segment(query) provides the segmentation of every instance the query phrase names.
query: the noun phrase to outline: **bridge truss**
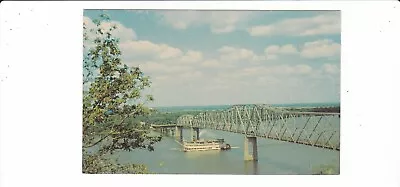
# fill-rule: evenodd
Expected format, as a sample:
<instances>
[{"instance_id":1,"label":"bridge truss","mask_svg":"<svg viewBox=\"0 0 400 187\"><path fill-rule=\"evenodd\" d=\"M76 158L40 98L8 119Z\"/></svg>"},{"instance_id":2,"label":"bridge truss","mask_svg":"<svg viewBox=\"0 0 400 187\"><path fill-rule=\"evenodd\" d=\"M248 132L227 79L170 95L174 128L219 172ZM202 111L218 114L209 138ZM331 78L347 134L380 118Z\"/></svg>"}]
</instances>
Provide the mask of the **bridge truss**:
<instances>
[{"instance_id":1,"label":"bridge truss","mask_svg":"<svg viewBox=\"0 0 400 187\"><path fill-rule=\"evenodd\" d=\"M177 125L192 128L203 128L226 131L236 133L244 134L247 136L261 137L283 141L325 148L336 150L340 150L340 113L334 113L297 112L288 111L282 108L274 107L267 105L236 105L226 110L220 111L209 111L201 113L195 116L191 115L186 115L180 116L177 120Z\"/></svg>"}]
</instances>

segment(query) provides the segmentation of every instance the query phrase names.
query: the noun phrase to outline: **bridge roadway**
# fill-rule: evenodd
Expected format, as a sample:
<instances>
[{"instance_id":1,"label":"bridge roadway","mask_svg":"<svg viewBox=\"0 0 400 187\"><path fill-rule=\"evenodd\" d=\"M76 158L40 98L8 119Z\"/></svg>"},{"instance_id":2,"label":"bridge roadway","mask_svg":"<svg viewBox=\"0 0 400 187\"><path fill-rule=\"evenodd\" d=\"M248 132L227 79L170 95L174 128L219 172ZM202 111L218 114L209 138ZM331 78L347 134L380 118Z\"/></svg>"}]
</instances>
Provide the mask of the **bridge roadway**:
<instances>
[{"instance_id":1,"label":"bridge roadway","mask_svg":"<svg viewBox=\"0 0 400 187\"><path fill-rule=\"evenodd\" d=\"M186 115L180 116L177 120L177 124L154 126L156 128L175 128L180 131L175 134L181 136L181 129L184 128L191 128L197 132L197 140L199 129L209 129L226 131L245 135L245 148L246 150L249 142L253 144L253 154L246 160L257 160L257 144L256 137L266 138L306 145L335 150L340 150L340 113L306 112L297 112L285 110L284 108L274 107L267 105L236 105L226 110L218 111L209 111L201 113L195 116L191 115ZM245 159L247 154L245 150Z\"/></svg>"}]
</instances>

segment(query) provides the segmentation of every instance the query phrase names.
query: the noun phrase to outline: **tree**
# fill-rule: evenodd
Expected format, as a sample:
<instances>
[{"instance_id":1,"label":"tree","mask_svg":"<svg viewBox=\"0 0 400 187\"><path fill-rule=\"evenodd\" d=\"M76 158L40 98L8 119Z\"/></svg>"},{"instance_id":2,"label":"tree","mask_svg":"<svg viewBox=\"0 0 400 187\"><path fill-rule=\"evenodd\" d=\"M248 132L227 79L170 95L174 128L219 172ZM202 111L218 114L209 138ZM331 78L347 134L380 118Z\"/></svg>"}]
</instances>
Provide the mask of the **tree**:
<instances>
[{"instance_id":1,"label":"tree","mask_svg":"<svg viewBox=\"0 0 400 187\"><path fill-rule=\"evenodd\" d=\"M149 109L144 105L148 102L153 100L152 95L143 95L143 90L150 86L151 82L138 67L129 67L121 62L121 52L119 48L119 39L113 36L113 32L118 28L114 25L110 26L110 18L103 13L98 20L93 20L94 25L83 24L84 33L83 86L83 167L83 173L146 173L148 172L145 166L132 164L126 165L119 164L117 160L110 159L110 155L117 151L131 151L135 149L146 149L150 151L154 150L153 145L157 142L162 138L149 136L149 127L136 123L129 123L126 119L149 114Z\"/></svg>"},{"instance_id":2,"label":"tree","mask_svg":"<svg viewBox=\"0 0 400 187\"><path fill-rule=\"evenodd\" d=\"M324 164L326 165L321 165L313 169L314 171L313 170L313 175L332 175L339 174L339 168L332 164Z\"/></svg>"}]
</instances>

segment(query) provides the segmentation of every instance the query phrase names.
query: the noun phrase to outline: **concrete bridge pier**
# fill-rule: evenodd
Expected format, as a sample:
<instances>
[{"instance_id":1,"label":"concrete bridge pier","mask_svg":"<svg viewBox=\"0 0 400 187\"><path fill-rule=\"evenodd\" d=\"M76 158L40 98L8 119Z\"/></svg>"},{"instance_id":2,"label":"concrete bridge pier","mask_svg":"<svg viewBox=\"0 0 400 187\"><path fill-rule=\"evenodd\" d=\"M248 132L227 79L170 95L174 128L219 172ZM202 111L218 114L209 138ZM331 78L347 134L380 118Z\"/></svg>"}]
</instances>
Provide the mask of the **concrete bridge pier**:
<instances>
[{"instance_id":1,"label":"concrete bridge pier","mask_svg":"<svg viewBox=\"0 0 400 187\"><path fill-rule=\"evenodd\" d=\"M159 128L161 129L161 133L165 135L170 135L171 133L171 129L167 128Z\"/></svg>"},{"instance_id":2,"label":"concrete bridge pier","mask_svg":"<svg viewBox=\"0 0 400 187\"><path fill-rule=\"evenodd\" d=\"M178 140L179 142L183 142L183 127L180 127L176 126L175 131L175 136Z\"/></svg>"},{"instance_id":3,"label":"concrete bridge pier","mask_svg":"<svg viewBox=\"0 0 400 187\"><path fill-rule=\"evenodd\" d=\"M199 135L200 129L197 127L192 127L192 132L191 130L192 138L193 142L195 140L199 140L200 139Z\"/></svg>"},{"instance_id":4,"label":"concrete bridge pier","mask_svg":"<svg viewBox=\"0 0 400 187\"><path fill-rule=\"evenodd\" d=\"M244 160L247 161L258 161L258 157L257 142L257 137L253 136L245 136L244 143ZM249 153L249 143L253 144L252 145L252 154Z\"/></svg>"}]
</instances>

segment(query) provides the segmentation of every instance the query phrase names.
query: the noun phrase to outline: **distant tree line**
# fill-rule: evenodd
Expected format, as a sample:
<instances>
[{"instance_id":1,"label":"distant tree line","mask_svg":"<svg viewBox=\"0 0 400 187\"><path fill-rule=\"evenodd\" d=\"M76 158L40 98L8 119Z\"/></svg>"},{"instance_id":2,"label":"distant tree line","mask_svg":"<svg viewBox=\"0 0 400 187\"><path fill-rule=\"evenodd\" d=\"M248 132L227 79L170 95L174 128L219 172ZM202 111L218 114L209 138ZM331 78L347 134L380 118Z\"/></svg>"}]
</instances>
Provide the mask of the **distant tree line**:
<instances>
[{"instance_id":1,"label":"distant tree line","mask_svg":"<svg viewBox=\"0 0 400 187\"><path fill-rule=\"evenodd\" d=\"M312 108L311 111L314 112L319 112L334 113L340 113L340 108L339 106L337 107L324 107Z\"/></svg>"},{"instance_id":2,"label":"distant tree line","mask_svg":"<svg viewBox=\"0 0 400 187\"><path fill-rule=\"evenodd\" d=\"M340 106L337 106L333 107L322 107L306 108L289 108L286 110L301 112L315 112L332 113L340 113Z\"/></svg>"}]
</instances>

